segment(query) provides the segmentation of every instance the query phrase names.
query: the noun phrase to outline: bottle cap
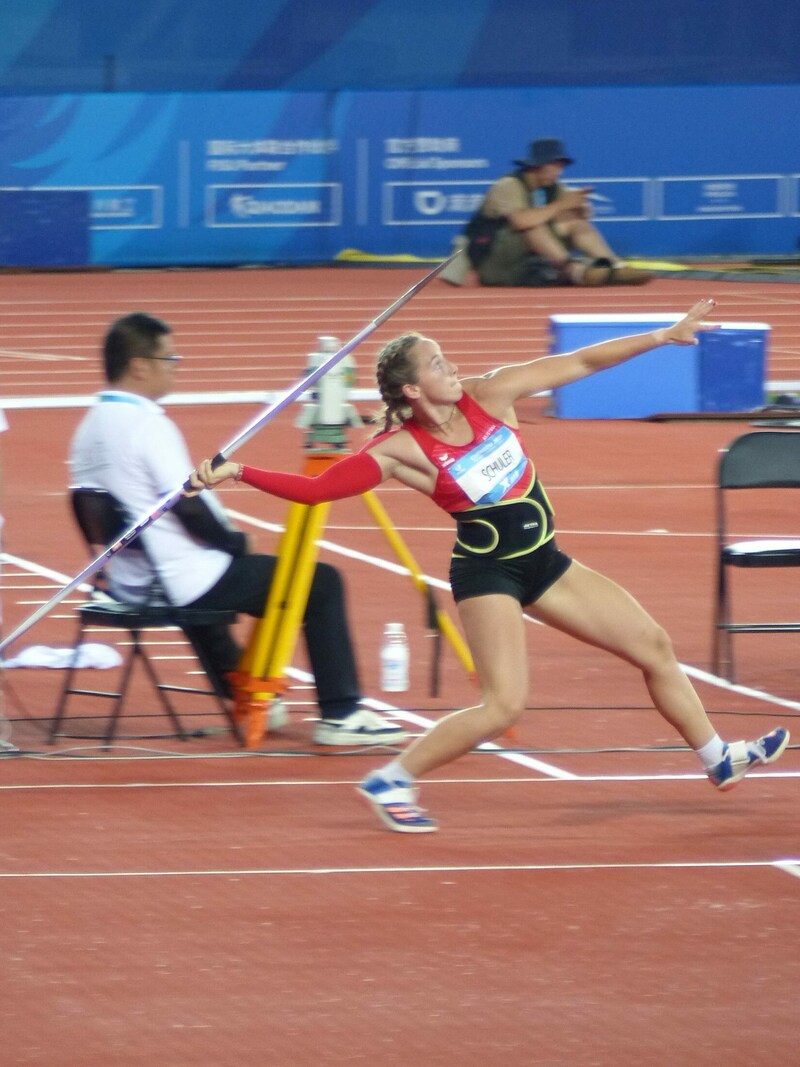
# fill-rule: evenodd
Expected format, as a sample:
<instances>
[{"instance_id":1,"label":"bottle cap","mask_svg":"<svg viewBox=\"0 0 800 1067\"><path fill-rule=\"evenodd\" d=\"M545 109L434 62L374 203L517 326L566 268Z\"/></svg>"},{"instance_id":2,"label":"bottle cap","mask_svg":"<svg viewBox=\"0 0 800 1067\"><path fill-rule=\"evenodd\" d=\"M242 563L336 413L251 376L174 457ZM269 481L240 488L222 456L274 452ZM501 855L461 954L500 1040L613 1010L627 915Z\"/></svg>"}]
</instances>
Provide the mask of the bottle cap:
<instances>
[{"instance_id":1,"label":"bottle cap","mask_svg":"<svg viewBox=\"0 0 800 1067\"><path fill-rule=\"evenodd\" d=\"M385 631L387 633L393 634L400 633L404 632L404 624L397 622L391 622L386 624Z\"/></svg>"}]
</instances>

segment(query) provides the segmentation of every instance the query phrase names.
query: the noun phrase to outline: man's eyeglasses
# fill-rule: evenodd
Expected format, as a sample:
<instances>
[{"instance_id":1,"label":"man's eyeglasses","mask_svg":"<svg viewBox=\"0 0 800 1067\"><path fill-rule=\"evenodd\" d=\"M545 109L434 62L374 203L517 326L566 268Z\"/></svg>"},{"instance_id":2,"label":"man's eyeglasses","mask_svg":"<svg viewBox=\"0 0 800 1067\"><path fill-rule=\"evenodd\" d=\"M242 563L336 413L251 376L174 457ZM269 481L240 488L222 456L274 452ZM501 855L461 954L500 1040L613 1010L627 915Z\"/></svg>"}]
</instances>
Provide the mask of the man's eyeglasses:
<instances>
[{"instance_id":1,"label":"man's eyeglasses","mask_svg":"<svg viewBox=\"0 0 800 1067\"><path fill-rule=\"evenodd\" d=\"M155 355L143 357L155 361L163 361L175 365L179 364L182 360L182 357L176 353L174 353L168 356L157 356Z\"/></svg>"}]
</instances>

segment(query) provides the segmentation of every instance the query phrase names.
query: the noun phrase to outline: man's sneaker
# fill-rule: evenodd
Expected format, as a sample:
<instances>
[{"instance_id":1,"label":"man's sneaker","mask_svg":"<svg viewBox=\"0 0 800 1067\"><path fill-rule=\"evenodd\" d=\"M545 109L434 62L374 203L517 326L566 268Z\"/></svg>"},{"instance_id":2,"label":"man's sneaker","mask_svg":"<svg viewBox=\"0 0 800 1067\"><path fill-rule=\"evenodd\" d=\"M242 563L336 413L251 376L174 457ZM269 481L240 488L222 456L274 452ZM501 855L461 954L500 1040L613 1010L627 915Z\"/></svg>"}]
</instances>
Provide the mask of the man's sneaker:
<instances>
[{"instance_id":1,"label":"man's sneaker","mask_svg":"<svg viewBox=\"0 0 800 1067\"><path fill-rule=\"evenodd\" d=\"M433 832L438 829L437 823L427 815L425 811L416 804L416 791L412 788L396 782L390 783L375 773L366 777L357 788L357 792L366 799L383 823L391 830L403 833L422 833Z\"/></svg>"},{"instance_id":2,"label":"man's sneaker","mask_svg":"<svg viewBox=\"0 0 800 1067\"><path fill-rule=\"evenodd\" d=\"M721 762L708 772L708 777L718 789L724 791L730 789L748 773L755 766L768 764L777 760L785 750L790 736L785 728L778 728L753 742L739 741L724 745L724 756Z\"/></svg>"},{"instance_id":3,"label":"man's sneaker","mask_svg":"<svg viewBox=\"0 0 800 1067\"><path fill-rule=\"evenodd\" d=\"M267 728L269 732L279 730L288 724L289 718L289 711L284 701L279 698L275 698L271 703L268 711Z\"/></svg>"},{"instance_id":4,"label":"man's sneaker","mask_svg":"<svg viewBox=\"0 0 800 1067\"><path fill-rule=\"evenodd\" d=\"M374 712L361 708L351 713L342 720L320 720L315 729L314 742L320 745L345 746L376 746L381 745L394 746L406 740L406 732L401 726L390 723Z\"/></svg>"}]
</instances>

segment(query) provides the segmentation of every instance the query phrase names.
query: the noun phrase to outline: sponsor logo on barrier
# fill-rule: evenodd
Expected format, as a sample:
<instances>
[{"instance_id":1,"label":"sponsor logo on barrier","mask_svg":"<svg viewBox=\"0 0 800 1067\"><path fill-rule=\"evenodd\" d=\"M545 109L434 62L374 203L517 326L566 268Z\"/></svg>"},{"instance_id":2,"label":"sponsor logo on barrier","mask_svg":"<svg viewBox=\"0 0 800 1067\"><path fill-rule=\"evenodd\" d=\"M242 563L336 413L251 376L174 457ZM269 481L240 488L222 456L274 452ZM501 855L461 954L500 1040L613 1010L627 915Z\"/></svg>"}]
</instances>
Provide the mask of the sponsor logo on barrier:
<instances>
[{"instance_id":1,"label":"sponsor logo on barrier","mask_svg":"<svg viewBox=\"0 0 800 1067\"><path fill-rule=\"evenodd\" d=\"M778 216L784 212L785 178L780 175L717 175L690 177L670 177L658 179L657 184L658 195L655 216L662 219L677 220L703 220L725 218L766 218Z\"/></svg>"},{"instance_id":2,"label":"sponsor logo on barrier","mask_svg":"<svg viewBox=\"0 0 800 1067\"><path fill-rule=\"evenodd\" d=\"M115 186L113 187L89 187L90 199L90 228L94 230L109 230L160 229L163 225L163 208L164 194L162 186Z\"/></svg>"},{"instance_id":3,"label":"sponsor logo on barrier","mask_svg":"<svg viewBox=\"0 0 800 1067\"><path fill-rule=\"evenodd\" d=\"M164 223L164 186L53 186L52 189L64 192L89 192L89 229L161 229Z\"/></svg>"},{"instance_id":4,"label":"sponsor logo on barrier","mask_svg":"<svg viewBox=\"0 0 800 1067\"><path fill-rule=\"evenodd\" d=\"M30 187L28 191L88 193L89 230L118 230L161 229L164 224L164 190L162 185L143 186L99 186L78 185L66 186ZM3 187L2 191L24 191L17 187Z\"/></svg>"},{"instance_id":5,"label":"sponsor logo on barrier","mask_svg":"<svg viewBox=\"0 0 800 1067\"><path fill-rule=\"evenodd\" d=\"M592 215L596 221L609 222L645 221L651 214L649 203L651 192L651 183L649 179L641 178L611 179L607 178L572 178L565 184L567 188L591 187L593 191L589 198Z\"/></svg>"},{"instance_id":6,"label":"sponsor logo on barrier","mask_svg":"<svg viewBox=\"0 0 800 1067\"><path fill-rule=\"evenodd\" d=\"M414 194L413 201L414 207L419 214L425 216L440 215L447 210L448 204L448 197L440 190L423 189L418 191Z\"/></svg>"},{"instance_id":7,"label":"sponsor logo on barrier","mask_svg":"<svg viewBox=\"0 0 800 1067\"><path fill-rule=\"evenodd\" d=\"M238 218L247 218L270 215L283 216L320 215L322 210L322 201L312 199L301 200L297 199L266 200L243 194L235 194L229 198L228 204L231 214Z\"/></svg>"},{"instance_id":8,"label":"sponsor logo on barrier","mask_svg":"<svg viewBox=\"0 0 800 1067\"><path fill-rule=\"evenodd\" d=\"M477 182L391 182L383 184L383 224L388 225L448 225L463 222L479 207L490 183L485 181Z\"/></svg>"},{"instance_id":9,"label":"sponsor logo on barrier","mask_svg":"<svg viewBox=\"0 0 800 1067\"><path fill-rule=\"evenodd\" d=\"M387 182L383 184L383 225L448 225L465 223L482 202L491 181L434 181ZM588 179L572 180L572 186L585 185L591 186L596 190L592 200L593 213L604 221L639 221L647 218L649 213L646 204L648 179Z\"/></svg>"},{"instance_id":10,"label":"sponsor logo on barrier","mask_svg":"<svg viewBox=\"0 0 800 1067\"><path fill-rule=\"evenodd\" d=\"M206 227L292 227L305 226L318 227L339 225L341 221L341 185L337 183L300 183L268 185L206 185Z\"/></svg>"}]
</instances>

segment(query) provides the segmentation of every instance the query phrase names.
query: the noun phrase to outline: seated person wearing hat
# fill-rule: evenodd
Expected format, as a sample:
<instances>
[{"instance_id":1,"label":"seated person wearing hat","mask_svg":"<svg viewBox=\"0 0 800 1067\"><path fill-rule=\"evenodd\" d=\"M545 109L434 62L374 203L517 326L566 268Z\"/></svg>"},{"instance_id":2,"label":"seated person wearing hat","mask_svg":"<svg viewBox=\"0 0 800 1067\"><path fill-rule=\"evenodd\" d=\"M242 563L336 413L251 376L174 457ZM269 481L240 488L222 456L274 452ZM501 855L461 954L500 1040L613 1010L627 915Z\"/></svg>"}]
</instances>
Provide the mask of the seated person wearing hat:
<instances>
[{"instance_id":1,"label":"seated person wearing hat","mask_svg":"<svg viewBox=\"0 0 800 1067\"><path fill-rule=\"evenodd\" d=\"M513 286L643 284L653 278L650 273L633 269L622 264L591 221L590 188L567 188L558 182L564 168L573 162L560 139L545 138L533 141L529 158L515 161L516 170L494 182L465 231L469 261L477 272L481 284L489 286ZM466 263L461 263L461 280L444 272L443 279L460 285ZM582 258L573 258L572 252L578 252Z\"/></svg>"}]
</instances>

